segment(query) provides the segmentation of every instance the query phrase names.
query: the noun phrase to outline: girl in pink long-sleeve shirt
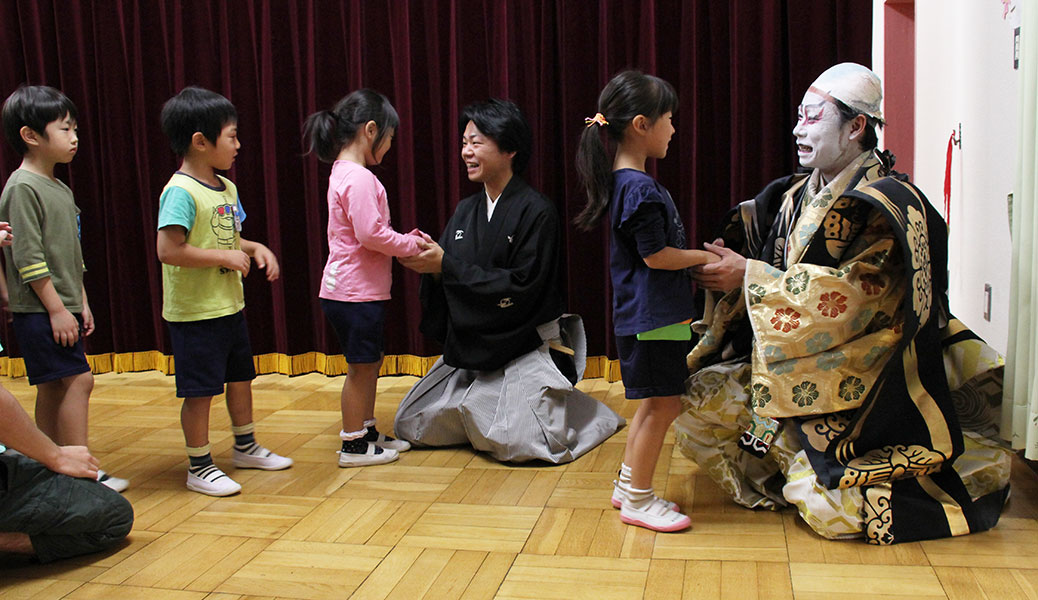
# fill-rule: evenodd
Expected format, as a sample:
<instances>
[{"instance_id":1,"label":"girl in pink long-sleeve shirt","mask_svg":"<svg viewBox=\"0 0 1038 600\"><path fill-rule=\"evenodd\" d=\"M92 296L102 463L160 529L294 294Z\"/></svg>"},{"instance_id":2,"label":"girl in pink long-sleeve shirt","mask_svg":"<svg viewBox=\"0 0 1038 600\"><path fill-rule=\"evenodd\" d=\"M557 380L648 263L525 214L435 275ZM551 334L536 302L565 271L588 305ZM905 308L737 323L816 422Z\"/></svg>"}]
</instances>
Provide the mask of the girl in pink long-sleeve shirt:
<instances>
[{"instance_id":1,"label":"girl in pink long-sleeve shirt","mask_svg":"<svg viewBox=\"0 0 1038 600\"><path fill-rule=\"evenodd\" d=\"M377 379L383 358L383 334L385 303L390 297L392 256L412 256L423 249L423 236L417 229L405 235L392 230L385 189L368 167L380 164L390 147L399 122L397 113L386 97L372 90L360 89L340 100L332 110L321 111L308 116L304 126L304 139L320 160L333 164L328 187L329 220L328 225L329 256L323 272L319 295L323 311L337 332L349 369L341 392L342 442L338 463L341 468L385 463L397 460L399 452L409 450L410 444L381 433L375 428L374 409Z\"/></svg>"}]
</instances>

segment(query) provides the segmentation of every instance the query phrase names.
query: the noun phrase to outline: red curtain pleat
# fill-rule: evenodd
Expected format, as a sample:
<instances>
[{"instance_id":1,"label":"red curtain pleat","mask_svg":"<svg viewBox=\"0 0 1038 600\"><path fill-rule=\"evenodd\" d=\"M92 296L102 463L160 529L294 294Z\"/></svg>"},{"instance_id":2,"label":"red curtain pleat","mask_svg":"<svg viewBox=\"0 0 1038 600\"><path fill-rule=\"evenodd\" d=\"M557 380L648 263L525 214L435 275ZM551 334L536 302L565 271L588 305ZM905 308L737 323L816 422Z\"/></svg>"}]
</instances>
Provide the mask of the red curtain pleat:
<instances>
[{"instance_id":1,"label":"red curtain pleat","mask_svg":"<svg viewBox=\"0 0 1038 600\"><path fill-rule=\"evenodd\" d=\"M668 157L650 168L677 201L694 246L710 239L728 207L752 195L766 182L796 168L791 133L795 109L806 86L826 67L841 61L871 62L871 2L867 0L683 0L527 0L346 0L132 1L4 0L0 2L0 96L24 83L53 85L65 91L80 109L80 151L73 163L57 174L71 185L81 208L87 289L99 329L88 341L88 354L170 351L161 313L161 286L154 234L159 193L177 164L159 127L161 105L186 84L200 85L223 93L237 105L242 148L232 173L248 215L242 235L269 245L279 257L284 275L272 285L258 272L245 279L247 311L255 354L338 353L337 342L320 311L317 293L326 252L326 190L329 167L302 153L301 124L309 113L329 107L352 89L369 86L390 96L402 119L393 148L375 172L387 189L395 228L404 232L417 226L437 238L459 199L479 189L464 178L460 163L457 115L464 104L493 96L510 97L524 109L534 131L534 151L526 178L553 200L568 224L585 202L573 165L578 137L604 83L622 68L640 68L673 82L682 100ZM569 310L584 316L590 355L612 355L607 246L605 230L585 233L565 228L563 276ZM434 356L441 350L419 333L418 277L394 264L394 289L387 315L386 352L390 355ZM20 160L5 143L0 151L0 174L5 180ZM5 322L0 333L10 356L18 356L17 343Z\"/></svg>"}]
</instances>

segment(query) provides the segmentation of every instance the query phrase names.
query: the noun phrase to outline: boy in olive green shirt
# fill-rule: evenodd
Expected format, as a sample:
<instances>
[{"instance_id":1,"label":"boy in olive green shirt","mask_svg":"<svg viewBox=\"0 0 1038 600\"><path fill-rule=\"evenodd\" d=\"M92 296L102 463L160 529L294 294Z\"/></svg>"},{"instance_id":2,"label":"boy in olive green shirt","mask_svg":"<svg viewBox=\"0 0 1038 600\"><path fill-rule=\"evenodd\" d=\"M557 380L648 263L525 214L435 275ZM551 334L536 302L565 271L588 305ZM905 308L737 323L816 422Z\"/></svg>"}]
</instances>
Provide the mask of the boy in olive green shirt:
<instances>
[{"instance_id":1,"label":"boy in olive green shirt","mask_svg":"<svg viewBox=\"0 0 1038 600\"><path fill-rule=\"evenodd\" d=\"M54 176L55 164L69 164L78 150L76 106L60 91L46 86L22 86L4 102L2 118L5 138L24 159L8 180L0 197L0 220L11 223L15 242L5 249L7 287L14 328L30 384L37 387L35 417L38 427L58 445L86 446L88 442L88 403L94 380L84 353L82 338L94 332L95 324L83 283L84 266L79 234L79 211L70 188ZM128 480L112 477L101 471L98 479L116 491L127 489Z\"/></svg>"}]
</instances>

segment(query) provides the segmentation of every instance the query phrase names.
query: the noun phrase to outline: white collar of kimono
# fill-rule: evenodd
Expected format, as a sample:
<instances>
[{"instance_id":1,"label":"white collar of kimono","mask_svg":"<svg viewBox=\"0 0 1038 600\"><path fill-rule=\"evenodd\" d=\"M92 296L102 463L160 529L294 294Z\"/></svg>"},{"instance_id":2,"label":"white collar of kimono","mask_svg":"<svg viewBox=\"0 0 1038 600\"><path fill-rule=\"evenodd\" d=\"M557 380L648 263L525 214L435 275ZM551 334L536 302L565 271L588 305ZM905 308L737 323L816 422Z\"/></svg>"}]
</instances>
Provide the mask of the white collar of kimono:
<instances>
[{"instance_id":1,"label":"white collar of kimono","mask_svg":"<svg viewBox=\"0 0 1038 600\"><path fill-rule=\"evenodd\" d=\"M853 160L835 177L827 184L823 183L821 173L819 169L814 169L808 182L807 194L813 198L819 196L828 188L831 198L836 198L843 194L850 180L867 159L872 155L872 151L868 150L863 152Z\"/></svg>"},{"instance_id":2,"label":"white collar of kimono","mask_svg":"<svg viewBox=\"0 0 1038 600\"><path fill-rule=\"evenodd\" d=\"M485 190L486 200L487 215L488 223L491 219L497 203L503 193L499 194L497 198L491 198L489 194Z\"/></svg>"}]
</instances>

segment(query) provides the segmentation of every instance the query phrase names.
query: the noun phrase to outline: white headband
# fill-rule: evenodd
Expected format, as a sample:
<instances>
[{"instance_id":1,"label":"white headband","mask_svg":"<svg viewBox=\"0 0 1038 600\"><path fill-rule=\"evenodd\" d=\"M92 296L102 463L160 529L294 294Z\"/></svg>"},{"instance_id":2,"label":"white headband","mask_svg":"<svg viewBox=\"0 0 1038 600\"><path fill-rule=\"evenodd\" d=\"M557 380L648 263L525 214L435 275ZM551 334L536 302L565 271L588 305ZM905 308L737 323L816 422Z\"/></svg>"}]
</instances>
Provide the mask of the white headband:
<instances>
[{"instance_id":1,"label":"white headband","mask_svg":"<svg viewBox=\"0 0 1038 600\"><path fill-rule=\"evenodd\" d=\"M882 88L880 79L873 71L859 64L847 62L831 67L818 76L808 90L830 100L837 99L858 112L873 118L882 124L886 124L881 110Z\"/></svg>"}]
</instances>

